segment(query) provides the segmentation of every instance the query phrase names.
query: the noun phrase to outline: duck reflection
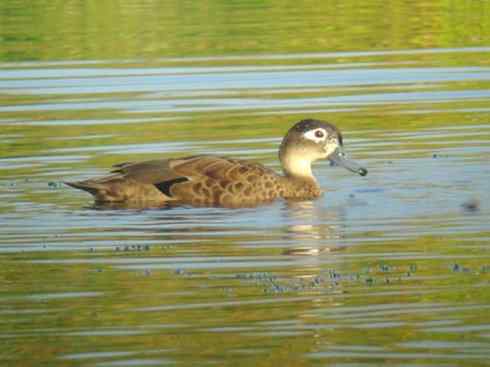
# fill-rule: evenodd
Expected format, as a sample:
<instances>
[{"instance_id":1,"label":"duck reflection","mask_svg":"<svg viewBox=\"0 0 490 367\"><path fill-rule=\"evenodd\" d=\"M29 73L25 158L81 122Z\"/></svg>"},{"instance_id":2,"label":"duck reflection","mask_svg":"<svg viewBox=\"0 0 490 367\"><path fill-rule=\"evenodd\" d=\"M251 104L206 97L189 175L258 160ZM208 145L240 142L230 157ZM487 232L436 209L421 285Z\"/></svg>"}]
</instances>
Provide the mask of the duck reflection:
<instances>
[{"instance_id":1,"label":"duck reflection","mask_svg":"<svg viewBox=\"0 0 490 367\"><path fill-rule=\"evenodd\" d=\"M338 222L339 213L334 210L326 208L320 205L318 201L288 201L285 205L283 213L287 227L285 239L293 243L291 247L284 249L283 254L299 256L313 256L332 251L340 248L334 243L341 238L338 226L330 223Z\"/></svg>"},{"instance_id":2,"label":"duck reflection","mask_svg":"<svg viewBox=\"0 0 490 367\"><path fill-rule=\"evenodd\" d=\"M118 214L122 208L139 213L138 217L134 218L139 226L128 226L125 231L146 232L145 236L151 235L155 240L162 240L166 242L182 241L194 245L203 241L215 242L219 238L227 243L233 243L250 248L259 248L264 249L268 247L281 248L284 255L297 256L316 256L341 249L339 245L342 231L341 224L343 211L337 207L326 206L319 200L294 201L290 200L267 206L256 208L231 209L217 208L194 208L190 211L187 207L172 205L158 206L152 209L127 203L96 205L91 208L106 212L109 216ZM116 225L114 232L119 229Z\"/></svg>"}]
</instances>

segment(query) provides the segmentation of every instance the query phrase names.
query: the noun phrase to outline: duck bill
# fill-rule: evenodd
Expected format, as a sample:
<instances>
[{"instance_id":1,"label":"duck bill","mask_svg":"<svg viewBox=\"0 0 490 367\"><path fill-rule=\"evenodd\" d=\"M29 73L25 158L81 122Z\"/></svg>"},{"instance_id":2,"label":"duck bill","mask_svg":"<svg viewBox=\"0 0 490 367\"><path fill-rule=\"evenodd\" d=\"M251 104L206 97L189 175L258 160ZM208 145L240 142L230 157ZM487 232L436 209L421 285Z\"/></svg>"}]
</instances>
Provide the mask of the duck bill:
<instances>
[{"instance_id":1,"label":"duck bill","mask_svg":"<svg viewBox=\"0 0 490 367\"><path fill-rule=\"evenodd\" d=\"M339 148L327 158L335 165L341 166L352 172L356 173L362 176L367 175L368 171L357 163L351 160L346 158L345 154L342 149Z\"/></svg>"}]
</instances>

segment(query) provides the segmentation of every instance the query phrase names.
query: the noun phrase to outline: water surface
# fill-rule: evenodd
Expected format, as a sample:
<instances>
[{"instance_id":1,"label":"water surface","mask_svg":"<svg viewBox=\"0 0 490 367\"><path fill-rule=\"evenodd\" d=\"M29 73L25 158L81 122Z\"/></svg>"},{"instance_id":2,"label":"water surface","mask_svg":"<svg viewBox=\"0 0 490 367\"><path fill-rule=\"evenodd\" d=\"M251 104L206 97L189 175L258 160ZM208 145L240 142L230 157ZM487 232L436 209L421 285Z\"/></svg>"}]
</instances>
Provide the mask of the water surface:
<instances>
[{"instance_id":1,"label":"water surface","mask_svg":"<svg viewBox=\"0 0 490 367\"><path fill-rule=\"evenodd\" d=\"M490 345L490 190L490 48L488 43L488 3L475 1L470 7L419 2L385 8L377 2L329 4L315 12L271 3L266 17L262 5L212 3L208 14L192 2L169 4L122 2L113 18L103 18L99 5L82 10L70 1L63 11L53 6L26 9L20 1L6 1L0 6L1 32L0 75L0 318L1 358L5 365L100 366L206 365L479 366L488 365ZM103 175L113 163L196 154L216 154L254 160L280 171L276 152L282 136L293 123L308 116L333 122L343 130L347 152L370 170L367 177L359 177L325 162L314 166L325 195L320 200L290 203L280 200L271 205L235 210L216 208L129 209L93 208L89 195L63 186L62 181ZM80 25L80 14L87 16L88 24ZM464 18L467 32L456 26ZM234 14L233 25L223 21ZM355 26L361 16L366 26Z\"/></svg>"}]
</instances>

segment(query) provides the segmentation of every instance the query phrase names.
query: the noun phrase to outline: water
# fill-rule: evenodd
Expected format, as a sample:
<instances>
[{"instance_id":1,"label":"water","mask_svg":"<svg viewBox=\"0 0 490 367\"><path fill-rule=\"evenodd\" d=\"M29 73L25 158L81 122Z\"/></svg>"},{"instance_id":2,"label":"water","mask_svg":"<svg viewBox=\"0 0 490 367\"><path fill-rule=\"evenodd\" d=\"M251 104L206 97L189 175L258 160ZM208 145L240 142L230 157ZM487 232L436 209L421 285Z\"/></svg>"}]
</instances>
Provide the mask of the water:
<instances>
[{"instance_id":1,"label":"water","mask_svg":"<svg viewBox=\"0 0 490 367\"><path fill-rule=\"evenodd\" d=\"M96 366L208 365L463 366L487 366L490 355L490 191L490 61L488 3L437 5L420 1L385 8L381 2L349 3L287 8L278 3L211 2L207 11L193 2L137 3L122 1L117 10L94 3L85 10L70 1L63 10L52 5L25 7L22 1L4 1L0 7L0 147L0 356L3 365ZM283 202L247 209L196 208L142 209L93 208L89 195L64 186L61 182L105 174L113 163L205 153L251 159L278 170L277 149L283 135L293 123L308 116L333 122L342 129L347 153L370 170L365 178L321 162L314 167L325 195L316 201Z\"/></svg>"}]
</instances>

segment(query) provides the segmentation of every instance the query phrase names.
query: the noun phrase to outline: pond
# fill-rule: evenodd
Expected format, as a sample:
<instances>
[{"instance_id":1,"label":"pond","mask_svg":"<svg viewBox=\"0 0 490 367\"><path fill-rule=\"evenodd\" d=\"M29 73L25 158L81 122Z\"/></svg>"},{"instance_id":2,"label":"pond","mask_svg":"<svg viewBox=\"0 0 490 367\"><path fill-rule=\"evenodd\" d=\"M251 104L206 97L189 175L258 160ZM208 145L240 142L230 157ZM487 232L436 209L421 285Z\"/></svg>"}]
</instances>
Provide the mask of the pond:
<instances>
[{"instance_id":1,"label":"pond","mask_svg":"<svg viewBox=\"0 0 490 367\"><path fill-rule=\"evenodd\" d=\"M355 2L203 1L35 2L4 0L0 5L0 323L2 365L91 366L230 365L271 366L485 366L490 358L490 2ZM324 194L319 200L295 202L280 201L254 208L233 209L177 207L162 209L95 207L89 194L64 186L63 182L107 174L114 163L200 154L213 154L251 160L280 171L277 150L283 135L294 123L307 117L330 121L342 130L347 154L370 170L364 178L322 161L313 167Z\"/></svg>"}]
</instances>

